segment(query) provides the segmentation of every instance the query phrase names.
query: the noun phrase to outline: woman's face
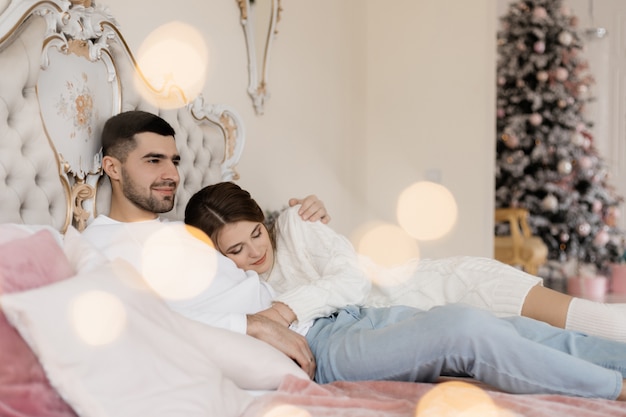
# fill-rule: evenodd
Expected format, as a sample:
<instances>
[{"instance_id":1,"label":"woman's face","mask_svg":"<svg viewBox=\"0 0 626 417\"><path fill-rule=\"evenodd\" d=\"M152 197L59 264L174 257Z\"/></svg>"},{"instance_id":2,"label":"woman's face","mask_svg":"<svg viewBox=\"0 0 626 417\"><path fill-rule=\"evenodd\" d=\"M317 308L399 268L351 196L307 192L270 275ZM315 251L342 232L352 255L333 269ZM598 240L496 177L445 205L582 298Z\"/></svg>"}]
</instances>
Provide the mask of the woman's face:
<instances>
[{"instance_id":1,"label":"woman's face","mask_svg":"<svg viewBox=\"0 0 626 417\"><path fill-rule=\"evenodd\" d=\"M269 234L266 228L262 223L247 221L241 221L225 225L219 233L217 245L220 251L226 256L234 261L239 268L246 270L253 270L260 274L264 273L270 270L274 260L274 253Z\"/></svg>"}]
</instances>

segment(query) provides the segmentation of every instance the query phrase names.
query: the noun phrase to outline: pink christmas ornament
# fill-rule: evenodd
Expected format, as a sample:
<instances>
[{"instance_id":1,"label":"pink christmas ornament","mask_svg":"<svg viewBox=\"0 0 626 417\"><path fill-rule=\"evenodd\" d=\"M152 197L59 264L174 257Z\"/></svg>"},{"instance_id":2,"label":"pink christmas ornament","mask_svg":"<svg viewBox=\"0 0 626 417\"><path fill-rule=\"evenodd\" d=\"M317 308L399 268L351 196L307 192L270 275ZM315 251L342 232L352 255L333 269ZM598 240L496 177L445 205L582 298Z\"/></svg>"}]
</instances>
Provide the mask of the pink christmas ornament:
<instances>
[{"instance_id":1,"label":"pink christmas ornament","mask_svg":"<svg viewBox=\"0 0 626 417\"><path fill-rule=\"evenodd\" d=\"M517 136L513 135L508 135L506 139L505 138L505 143L507 147L512 149L516 148L519 144L519 139Z\"/></svg>"},{"instance_id":2,"label":"pink christmas ornament","mask_svg":"<svg viewBox=\"0 0 626 417\"><path fill-rule=\"evenodd\" d=\"M588 91L588 87L586 85L582 84L578 86L578 91L580 94L584 94Z\"/></svg>"},{"instance_id":3,"label":"pink christmas ornament","mask_svg":"<svg viewBox=\"0 0 626 417\"><path fill-rule=\"evenodd\" d=\"M545 71L539 71L536 76L537 80L541 82L544 82L548 80L549 76L549 74Z\"/></svg>"},{"instance_id":4,"label":"pink christmas ornament","mask_svg":"<svg viewBox=\"0 0 626 417\"><path fill-rule=\"evenodd\" d=\"M566 46L570 45L573 39L573 37L571 33L564 31L565 32L561 32L558 37L559 42L563 45Z\"/></svg>"},{"instance_id":5,"label":"pink christmas ornament","mask_svg":"<svg viewBox=\"0 0 626 417\"><path fill-rule=\"evenodd\" d=\"M535 7L533 10L533 16L538 19L545 19L547 16L547 12L545 8L540 6L539 7Z\"/></svg>"},{"instance_id":6,"label":"pink christmas ornament","mask_svg":"<svg viewBox=\"0 0 626 417\"><path fill-rule=\"evenodd\" d=\"M504 77L499 77L498 80L498 85L502 85L501 86L505 85L506 81Z\"/></svg>"},{"instance_id":7,"label":"pink christmas ornament","mask_svg":"<svg viewBox=\"0 0 626 417\"><path fill-rule=\"evenodd\" d=\"M563 67L560 67L556 69L555 73L555 77L557 80L562 82L563 81L567 80L569 73L567 69Z\"/></svg>"},{"instance_id":8,"label":"pink christmas ornament","mask_svg":"<svg viewBox=\"0 0 626 417\"><path fill-rule=\"evenodd\" d=\"M505 112L504 109L500 108L498 108L496 114L498 118L503 118L505 116Z\"/></svg>"},{"instance_id":9,"label":"pink christmas ornament","mask_svg":"<svg viewBox=\"0 0 626 417\"><path fill-rule=\"evenodd\" d=\"M587 223L581 223L577 228L579 234L584 237L589 235L589 234L591 231L591 226Z\"/></svg>"},{"instance_id":10,"label":"pink christmas ornament","mask_svg":"<svg viewBox=\"0 0 626 417\"><path fill-rule=\"evenodd\" d=\"M609 235L607 231L603 229L603 230L599 231L594 238L593 243L596 247L605 247L609 240Z\"/></svg>"},{"instance_id":11,"label":"pink christmas ornament","mask_svg":"<svg viewBox=\"0 0 626 417\"><path fill-rule=\"evenodd\" d=\"M571 141L573 145L578 146L583 146L585 139L585 138L580 132L576 132L572 134L572 138Z\"/></svg>"},{"instance_id":12,"label":"pink christmas ornament","mask_svg":"<svg viewBox=\"0 0 626 417\"><path fill-rule=\"evenodd\" d=\"M552 212L556 211L556 210L558 206L558 200L554 195L550 194L549 194L542 200L541 205L542 209L546 211L550 211Z\"/></svg>"},{"instance_id":13,"label":"pink christmas ornament","mask_svg":"<svg viewBox=\"0 0 626 417\"><path fill-rule=\"evenodd\" d=\"M607 212L604 218L605 223L609 226L611 227L615 227L621 217L621 213L620 209L614 206L612 206L607 209Z\"/></svg>"},{"instance_id":14,"label":"pink christmas ornament","mask_svg":"<svg viewBox=\"0 0 626 417\"><path fill-rule=\"evenodd\" d=\"M545 51L546 44L542 41L538 41L534 43L533 48L534 51L539 54L543 54Z\"/></svg>"},{"instance_id":15,"label":"pink christmas ornament","mask_svg":"<svg viewBox=\"0 0 626 417\"><path fill-rule=\"evenodd\" d=\"M589 169L591 168L593 164L593 160L589 157L588 156L584 156L580 158L578 162L580 167L583 169Z\"/></svg>"},{"instance_id":16,"label":"pink christmas ornament","mask_svg":"<svg viewBox=\"0 0 626 417\"><path fill-rule=\"evenodd\" d=\"M534 113L529 116L529 121L531 125L535 126L539 126L542 122L542 120L543 120L541 115L537 113Z\"/></svg>"},{"instance_id":17,"label":"pink christmas ornament","mask_svg":"<svg viewBox=\"0 0 626 417\"><path fill-rule=\"evenodd\" d=\"M563 175L567 175L571 173L572 171L572 165L570 161L564 160L562 160L558 163L557 168L558 172Z\"/></svg>"},{"instance_id":18,"label":"pink christmas ornament","mask_svg":"<svg viewBox=\"0 0 626 417\"><path fill-rule=\"evenodd\" d=\"M595 213L600 213L603 207L603 203L601 201L596 199L596 200L593 201L592 206L592 211Z\"/></svg>"}]
</instances>

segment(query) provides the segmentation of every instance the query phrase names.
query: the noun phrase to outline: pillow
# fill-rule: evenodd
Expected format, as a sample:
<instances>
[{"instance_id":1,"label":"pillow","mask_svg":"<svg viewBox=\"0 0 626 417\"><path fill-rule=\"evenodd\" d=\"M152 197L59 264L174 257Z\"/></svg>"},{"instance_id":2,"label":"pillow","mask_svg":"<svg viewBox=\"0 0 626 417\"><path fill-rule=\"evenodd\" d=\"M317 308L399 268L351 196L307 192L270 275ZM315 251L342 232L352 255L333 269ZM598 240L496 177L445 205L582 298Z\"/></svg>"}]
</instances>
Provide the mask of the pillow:
<instances>
[{"instance_id":1,"label":"pillow","mask_svg":"<svg viewBox=\"0 0 626 417\"><path fill-rule=\"evenodd\" d=\"M0 299L8 318L29 343L43 364L51 382L62 396L81 414L92 416L177 416L239 415L252 398L243 389L275 389L286 374L307 377L289 358L269 345L248 336L209 326L188 319L170 310L162 300L149 289L135 269L125 261L117 259L99 269L50 286L18 294L3 295ZM92 316L79 306L92 307L97 314ZM82 340L77 330L85 328L85 338L91 345ZM98 298L109 301L101 306L96 302ZM72 317L72 310L81 312Z\"/></svg>"},{"instance_id":2,"label":"pillow","mask_svg":"<svg viewBox=\"0 0 626 417\"><path fill-rule=\"evenodd\" d=\"M29 231L19 227L17 224L9 223L0 224L0 244L8 242L12 240L27 237L31 234Z\"/></svg>"},{"instance_id":3,"label":"pillow","mask_svg":"<svg viewBox=\"0 0 626 417\"><path fill-rule=\"evenodd\" d=\"M14 239L26 237L42 230L48 230L55 239L59 245L62 245L63 235L51 226L47 225L34 225L14 223L2 223L0 226L0 245Z\"/></svg>"},{"instance_id":4,"label":"pillow","mask_svg":"<svg viewBox=\"0 0 626 417\"><path fill-rule=\"evenodd\" d=\"M63 250L66 256L77 273L82 273L99 267L106 263L107 258L73 226L69 226L64 235L63 244Z\"/></svg>"},{"instance_id":5,"label":"pillow","mask_svg":"<svg viewBox=\"0 0 626 417\"><path fill-rule=\"evenodd\" d=\"M12 408L19 416L75 416L74 412L58 395L48 382L43 369L34 354L15 329L8 322L0 309L0 403ZM21 228L12 228L7 225L0 225L3 239L12 231L13 240L0 245L0 294L26 290L69 278L74 272L53 234L48 230L43 230L33 233Z\"/></svg>"}]
</instances>

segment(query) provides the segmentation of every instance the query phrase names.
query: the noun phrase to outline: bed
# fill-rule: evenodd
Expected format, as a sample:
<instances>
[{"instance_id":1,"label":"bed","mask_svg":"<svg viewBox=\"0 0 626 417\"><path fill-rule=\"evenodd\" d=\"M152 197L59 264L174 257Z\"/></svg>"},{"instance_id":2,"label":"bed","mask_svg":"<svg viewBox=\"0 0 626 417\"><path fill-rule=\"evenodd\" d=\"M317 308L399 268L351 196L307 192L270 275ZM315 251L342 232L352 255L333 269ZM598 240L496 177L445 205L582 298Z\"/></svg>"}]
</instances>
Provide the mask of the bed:
<instances>
[{"instance_id":1,"label":"bed","mask_svg":"<svg viewBox=\"0 0 626 417\"><path fill-rule=\"evenodd\" d=\"M617 402L550 395L517 396L499 392L475 382L458 379L443 380L436 384L372 381L317 384L303 377L293 362L271 347L255 339L191 322L169 311L128 264L106 261L80 240L80 232L97 215L108 208L109 186L101 174L98 135L106 118L121 111L139 109L159 114L174 126L181 159L181 180L176 207L166 216L180 220L185 203L193 192L212 182L238 179L236 168L245 142L245 128L236 111L226 105L208 104L200 97L182 106L164 109L170 89L152 87L145 82L114 18L99 2L56 0L3 1L0 10L0 254L0 417L13 417L236 416L249 417L292 416L534 416L626 416L626 405Z\"/></svg>"}]
</instances>

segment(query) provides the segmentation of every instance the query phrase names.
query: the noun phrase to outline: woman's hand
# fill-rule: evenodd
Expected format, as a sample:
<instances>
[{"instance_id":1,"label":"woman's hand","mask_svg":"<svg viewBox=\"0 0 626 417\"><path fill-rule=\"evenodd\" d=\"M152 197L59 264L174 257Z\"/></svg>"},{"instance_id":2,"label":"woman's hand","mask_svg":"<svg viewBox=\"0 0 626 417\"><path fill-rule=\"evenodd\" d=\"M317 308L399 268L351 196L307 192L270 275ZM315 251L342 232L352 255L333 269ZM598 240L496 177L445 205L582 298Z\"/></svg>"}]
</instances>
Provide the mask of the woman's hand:
<instances>
[{"instance_id":1,"label":"woman's hand","mask_svg":"<svg viewBox=\"0 0 626 417\"><path fill-rule=\"evenodd\" d=\"M295 314L291 308L285 304L281 302L273 302L271 308L256 313L257 315L261 315L287 327L289 327L297 318Z\"/></svg>"},{"instance_id":2,"label":"woman's hand","mask_svg":"<svg viewBox=\"0 0 626 417\"><path fill-rule=\"evenodd\" d=\"M319 220L326 225L330 222L331 218L326 209L323 202L314 195L310 195L302 199L293 198L289 200L289 206L291 207L300 203L301 206L298 212L304 221L315 221Z\"/></svg>"}]
</instances>

